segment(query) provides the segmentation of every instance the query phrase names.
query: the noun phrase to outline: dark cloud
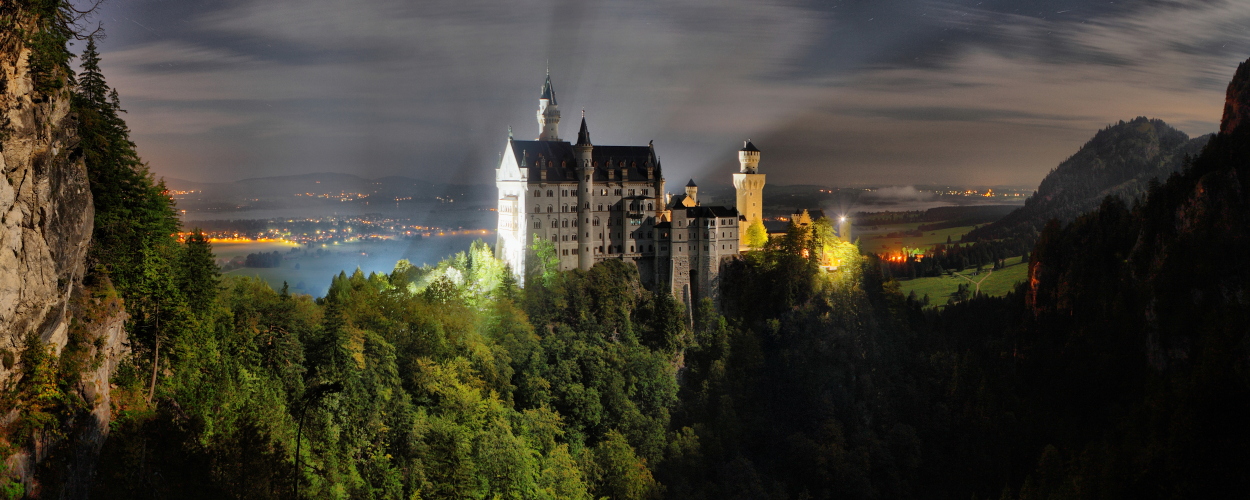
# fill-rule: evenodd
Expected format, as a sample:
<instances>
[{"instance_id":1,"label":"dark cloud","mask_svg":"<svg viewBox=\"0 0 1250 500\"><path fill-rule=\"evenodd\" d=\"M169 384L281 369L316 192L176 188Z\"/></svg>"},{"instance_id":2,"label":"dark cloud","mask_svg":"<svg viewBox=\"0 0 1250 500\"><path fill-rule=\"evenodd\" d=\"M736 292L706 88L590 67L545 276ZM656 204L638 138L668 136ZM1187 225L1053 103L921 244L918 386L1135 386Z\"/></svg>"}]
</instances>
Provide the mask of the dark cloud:
<instances>
[{"instance_id":1,"label":"dark cloud","mask_svg":"<svg viewBox=\"0 0 1250 500\"><path fill-rule=\"evenodd\" d=\"M363 0L349 4L325 0L107 2L97 16L109 33L102 46L107 77L120 90L139 149L158 174L205 181L320 171L349 172L369 176L404 175L465 182L489 182L509 125L520 138L537 134L534 113L544 65L551 67L568 135L583 107L598 142L639 145L654 139L671 179L695 176L717 182L734 167L736 143L749 135L764 150L771 181L837 184L998 181L1002 184L1032 184L1103 125L1141 115L1163 118L1194 134L1212 131L1222 106L1222 90L1237 62L1250 55L1250 4L1238 1L1091 2L1070 0L756 2L752 0L604 1L441 1Z\"/></svg>"}]
</instances>

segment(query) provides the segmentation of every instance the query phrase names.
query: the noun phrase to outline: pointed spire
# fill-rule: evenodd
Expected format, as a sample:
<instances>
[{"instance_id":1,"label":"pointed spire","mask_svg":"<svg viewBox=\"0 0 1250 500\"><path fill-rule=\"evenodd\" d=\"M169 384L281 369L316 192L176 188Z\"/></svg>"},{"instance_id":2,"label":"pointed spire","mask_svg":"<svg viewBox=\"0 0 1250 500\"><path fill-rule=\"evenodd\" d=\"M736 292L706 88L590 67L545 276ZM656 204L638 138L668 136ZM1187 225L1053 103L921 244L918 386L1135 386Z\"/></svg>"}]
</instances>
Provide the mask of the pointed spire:
<instances>
[{"instance_id":1,"label":"pointed spire","mask_svg":"<svg viewBox=\"0 0 1250 500\"><path fill-rule=\"evenodd\" d=\"M578 135L578 139L576 145L584 145L588 146L592 145L589 135L588 129L585 118L585 112L583 108L582 115L582 119Z\"/></svg>"},{"instance_id":2,"label":"pointed spire","mask_svg":"<svg viewBox=\"0 0 1250 500\"><path fill-rule=\"evenodd\" d=\"M691 178L686 186L687 187L697 187L697 186L694 180Z\"/></svg>"},{"instance_id":3,"label":"pointed spire","mask_svg":"<svg viewBox=\"0 0 1250 500\"><path fill-rule=\"evenodd\" d=\"M542 89L540 99L547 99L551 105L557 105L555 93L552 87L549 68L549 62L548 65L546 79Z\"/></svg>"},{"instance_id":4,"label":"pointed spire","mask_svg":"<svg viewBox=\"0 0 1250 500\"><path fill-rule=\"evenodd\" d=\"M511 126L509 124L508 129L508 138L510 141L513 140L513 131Z\"/></svg>"},{"instance_id":5,"label":"pointed spire","mask_svg":"<svg viewBox=\"0 0 1250 500\"><path fill-rule=\"evenodd\" d=\"M758 148L756 148L750 140L751 139L747 139L744 143L744 147L739 151L759 152Z\"/></svg>"}]
</instances>

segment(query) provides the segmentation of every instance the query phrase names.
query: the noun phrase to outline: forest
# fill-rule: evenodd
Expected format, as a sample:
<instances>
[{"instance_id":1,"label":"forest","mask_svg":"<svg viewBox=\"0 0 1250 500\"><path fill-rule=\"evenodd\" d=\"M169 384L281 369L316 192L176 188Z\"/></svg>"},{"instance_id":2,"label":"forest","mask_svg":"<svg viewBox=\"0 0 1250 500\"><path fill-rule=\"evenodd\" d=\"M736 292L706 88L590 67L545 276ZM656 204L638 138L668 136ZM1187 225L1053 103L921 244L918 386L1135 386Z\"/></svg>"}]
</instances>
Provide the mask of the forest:
<instances>
[{"instance_id":1,"label":"forest","mask_svg":"<svg viewBox=\"0 0 1250 500\"><path fill-rule=\"evenodd\" d=\"M550 243L536 241L522 285L482 241L432 267L399 262L390 274L339 273L324 297L293 294L250 278L222 276L202 233L180 241L175 205L131 143L117 93L106 84L93 39L69 83L95 204L95 226L83 288L74 298L69 344L58 355L33 334L5 366L19 366L21 379L0 394L0 407L13 408L16 418L3 426L2 455L33 448L42 454L32 483L19 483L16 472L0 466L0 497L191 498L663 498L734 499L916 498L987 499L1213 497L1250 487L1250 337L1250 266L1241 251L1250 244L1250 202L1241 186L1250 185L1250 128L1238 114L1250 109L1250 64L1242 64L1230 88L1224 127L1186 167L1130 202L1111 197L1070 224L1048 223L1032 248L954 246L943 255L964 265L1028 253L1030 279L1004 298L969 297L938 312L900 294L891 267L837 239L828 220L798 228L723 266L720 297L685 306L666 292L644 288L633 265L607 260L586 271L558 271ZM99 366L92 325L124 308L130 351L111 379L112 419L89 485L65 477L81 429L93 421L79 384L83 372ZM836 253L839 269L824 272L814 256Z\"/></svg>"}]
</instances>

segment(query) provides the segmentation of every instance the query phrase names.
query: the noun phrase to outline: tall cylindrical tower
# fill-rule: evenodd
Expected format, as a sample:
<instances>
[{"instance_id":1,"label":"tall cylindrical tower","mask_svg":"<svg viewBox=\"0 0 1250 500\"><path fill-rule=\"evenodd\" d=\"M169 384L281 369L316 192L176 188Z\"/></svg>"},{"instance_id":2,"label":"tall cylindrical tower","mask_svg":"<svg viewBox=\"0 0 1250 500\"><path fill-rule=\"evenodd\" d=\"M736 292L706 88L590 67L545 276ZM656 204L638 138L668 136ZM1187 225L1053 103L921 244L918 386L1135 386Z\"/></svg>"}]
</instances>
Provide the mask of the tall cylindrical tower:
<instances>
[{"instance_id":1,"label":"tall cylindrical tower","mask_svg":"<svg viewBox=\"0 0 1250 500\"><path fill-rule=\"evenodd\" d=\"M578 136L578 140L574 147L578 160L578 217L579 225L577 237L580 243L578 257L579 268L586 271L592 267L594 262L591 246L593 241L590 236L591 227L590 223L592 198L594 165L593 160L593 146L590 140L583 110L582 119Z\"/></svg>"},{"instance_id":2,"label":"tall cylindrical tower","mask_svg":"<svg viewBox=\"0 0 1250 500\"><path fill-rule=\"evenodd\" d=\"M740 248L744 250L748 249L748 228L757 221L762 224L762 193L765 183L765 174L758 174L758 165L761 152L748 139L739 153L740 173L733 173L733 181L736 191L737 210L742 217L739 222Z\"/></svg>"}]
</instances>

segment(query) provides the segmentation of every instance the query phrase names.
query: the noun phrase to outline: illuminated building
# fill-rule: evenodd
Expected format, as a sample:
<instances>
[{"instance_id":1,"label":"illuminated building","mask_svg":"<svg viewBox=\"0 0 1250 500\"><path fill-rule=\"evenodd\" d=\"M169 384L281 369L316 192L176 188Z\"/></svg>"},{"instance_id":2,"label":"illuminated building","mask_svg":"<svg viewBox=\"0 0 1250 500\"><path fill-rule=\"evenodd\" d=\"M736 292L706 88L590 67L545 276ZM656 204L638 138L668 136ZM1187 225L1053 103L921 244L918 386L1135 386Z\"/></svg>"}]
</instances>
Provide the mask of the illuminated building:
<instances>
[{"instance_id":1,"label":"illuminated building","mask_svg":"<svg viewBox=\"0 0 1250 500\"><path fill-rule=\"evenodd\" d=\"M576 143L560 140L558 128L560 113L549 73L540 94L538 116L540 132L536 141L518 140L509 135L495 178L499 194L496 255L509 264L518 280L523 281L526 255L535 238L552 242L562 270L589 269L597 262L613 258L635 263L645 284L670 287L675 295L685 300L714 295L721 261L739 253L739 217L736 208L701 206L697 199L697 188L691 180L685 195L666 197L662 167L653 146L608 146L592 144L584 112Z\"/></svg>"}]
</instances>

